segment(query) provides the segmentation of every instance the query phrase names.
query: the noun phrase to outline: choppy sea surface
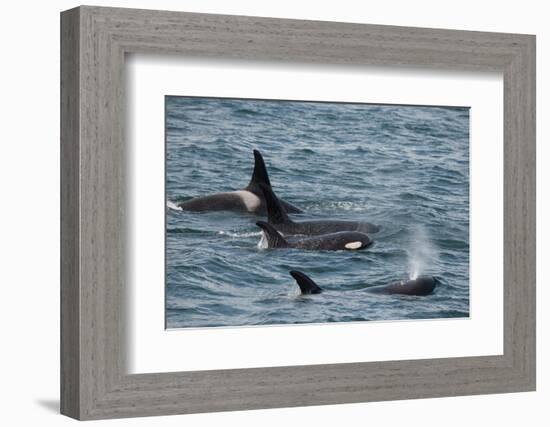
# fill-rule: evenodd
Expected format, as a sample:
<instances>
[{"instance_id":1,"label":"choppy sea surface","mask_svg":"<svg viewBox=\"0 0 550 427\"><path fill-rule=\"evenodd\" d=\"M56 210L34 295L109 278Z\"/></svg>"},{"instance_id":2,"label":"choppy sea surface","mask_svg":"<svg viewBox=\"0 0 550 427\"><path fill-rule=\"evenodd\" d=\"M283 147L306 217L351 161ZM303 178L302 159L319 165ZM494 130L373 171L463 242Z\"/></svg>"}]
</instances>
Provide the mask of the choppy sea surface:
<instances>
[{"instance_id":1,"label":"choppy sea surface","mask_svg":"<svg viewBox=\"0 0 550 427\"><path fill-rule=\"evenodd\" d=\"M201 98L167 96L166 101L166 194L168 206L166 212L166 327L171 328L259 325L469 317L469 109L465 107L404 106ZM273 188L278 196L303 209L306 213L292 216L298 220L327 218L369 221L382 226L381 232L371 235L374 245L363 251L316 252L291 249L264 249L256 215L227 212L198 213L178 211L172 205L196 196L241 189L247 185L253 168L253 149L260 150L265 159ZM422 297L372 294L366 288L408 278L418 274L436 275L441 282L434 294ZM311 276L325 291L321 295L301 296L289 270L300 270Z\"/></svg>"}]
</instances>

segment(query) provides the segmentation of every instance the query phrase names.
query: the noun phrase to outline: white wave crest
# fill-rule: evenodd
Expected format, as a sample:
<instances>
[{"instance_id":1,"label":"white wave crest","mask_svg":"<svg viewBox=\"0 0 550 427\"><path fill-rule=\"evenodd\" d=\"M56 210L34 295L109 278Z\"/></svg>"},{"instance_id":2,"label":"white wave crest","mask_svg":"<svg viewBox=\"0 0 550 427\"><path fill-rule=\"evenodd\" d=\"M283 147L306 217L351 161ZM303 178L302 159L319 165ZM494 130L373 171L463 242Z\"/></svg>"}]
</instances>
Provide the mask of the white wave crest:
<instances>
[{"instance_id":1,"label":"white wave crest","mask_svg":"<svg viewBox=\"0 0 550 427\"><path fill-rule=\"evenodd\" d=\"M183 209L174 202L169 200L167 200L167 207L170 209L178 211L182 211Z\"/></svg>"},{"instance_id":2,"label":"white wave crest","mask_svg":"<svg viewBox=\"0 0 550 427\"><path fill-rule=\"evenodd\" d=\"M268 247L268 243L264 233L263 234L263 231L259 233L261 233L261 238L256 246L260 249L267 249Z\"/></svg>"},{"instance_id":3,"label":"white wave crest","mask_svg":"<svg viewBox=\"0 0 550 427\"><path fill-rule=\"evenodd\" d=\"M322 212L326 211L327 209L330 211L356 212L360 213L369 211L369 206L365 203L360 202L340 201L330 201L330 202L312 206L313 208Z\"/></svg>"},{"instance_id":4,"label":"white wave crest","mask_svg":"<svg viewBox=\"0 0 550 427\"><path fill-rule=\"evenodd\" d=\"M238 233L225 231L222 230L217 233L221 235L226 235L230 237L248 237L259 236L263 233L260 231L256 232L252 232Z\"/></svg>"}]
</instances>

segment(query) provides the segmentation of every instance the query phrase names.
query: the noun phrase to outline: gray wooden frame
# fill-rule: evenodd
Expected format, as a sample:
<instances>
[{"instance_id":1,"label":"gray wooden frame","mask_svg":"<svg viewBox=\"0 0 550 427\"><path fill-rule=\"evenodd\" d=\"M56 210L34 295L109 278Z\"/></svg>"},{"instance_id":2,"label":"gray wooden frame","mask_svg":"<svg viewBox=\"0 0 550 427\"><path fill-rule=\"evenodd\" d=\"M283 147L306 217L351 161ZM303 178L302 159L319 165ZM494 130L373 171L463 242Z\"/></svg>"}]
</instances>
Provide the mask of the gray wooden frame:
<instances>
[{"instance_id":1,"label":"gray wooden frame","mask_svg":"<svg viewBox=\"0 0 550 427\"><path fill-rule=\"evenodd\" d=\"M530 35L492 33L172 12L90 7L84 6L61 13L61 413L79 419L94 419L329 404L535 390L535 37ZM453 70L490 70L504 73L504 355L495 356L436 359L128 375L125 370L125 286L126 268L124 96L124 67L125 53L173 53L183 56L292 61L296 63L346 64L352 66L368 64L441 68Z\"/></svg>"}]
</instances>

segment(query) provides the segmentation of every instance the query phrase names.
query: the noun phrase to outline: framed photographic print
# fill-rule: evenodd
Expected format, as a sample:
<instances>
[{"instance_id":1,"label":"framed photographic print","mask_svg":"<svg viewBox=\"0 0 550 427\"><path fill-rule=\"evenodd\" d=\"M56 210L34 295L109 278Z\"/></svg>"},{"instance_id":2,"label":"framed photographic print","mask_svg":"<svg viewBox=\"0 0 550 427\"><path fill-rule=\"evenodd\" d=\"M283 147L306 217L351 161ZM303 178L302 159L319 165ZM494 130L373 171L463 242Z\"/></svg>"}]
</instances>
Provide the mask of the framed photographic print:
<instances>
[{"instance_id":1,"label":"framed photographic print","mask_svg":"<svg viewBox=\"0 0 550 427\"><path fill-rule=\"evenodd\" d=\"M62 175L61 391L62 413L79 420L342 403L535 390L535 36L94 7L84 6L61 13L62 66L61 137Z\"/></svg>"}]
</instances>

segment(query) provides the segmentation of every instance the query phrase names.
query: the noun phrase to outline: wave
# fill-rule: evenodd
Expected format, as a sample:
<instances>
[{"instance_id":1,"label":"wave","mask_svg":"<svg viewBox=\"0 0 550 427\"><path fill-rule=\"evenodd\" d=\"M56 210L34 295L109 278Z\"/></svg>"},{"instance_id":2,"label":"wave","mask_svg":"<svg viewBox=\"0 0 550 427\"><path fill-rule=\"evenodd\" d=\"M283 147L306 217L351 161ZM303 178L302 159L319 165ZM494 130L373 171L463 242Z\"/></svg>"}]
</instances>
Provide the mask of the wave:
<instances>
[{"instance_id":1,"label":"wave","mask_svg":"<svg viewBox=\"0 0 550 427\"><path fill-rule=\"evenodd\" d=\"M365 212L369 211L370 207L367 203L344 201L325 201L321 202L317 202L303 203L301 205L308 210L313 211L318 211L326 216L326 215L333 214L339 212Z\"/></svg>"},{"instance_id":2,"label":"wave","mask_svg":"<svg viewBox=\"0 0 550 427\"><path fill-rule=\"evenodd\" d=\"M268 243L264 233L262 232L260 232L261 236L261 238L259 242L257 243L257 247L260 249L267 249L268 247Z\"/></svg>"},{"instance_id":3,"label":"wave","mask_svg":"<svg viewBox=\"0 0 550 427\"><path fill-rule=\"evenodd\" d=\"M232 232L222 230L218 231L219 236L220 235L225 235L236 238L245 237L251 237L263 235L264 234L260 231L256 232L239 232L241 233L236 232Z\"/></svg>"},{"instance_id":4,"label":"wave","mask_svg":"<svg viewBox=\"0 0 550 427\"><path fill-rule=\"evenodd\" d=\"M183 211L183 209L174 202L169 200L167 200L167 207L172 210L179 211Z\"/></svg>"},{"instance_id":5,"label":"wave","mask_svg":"<svg viewBox=\"0 0 550 427\"><path fill-rule=\"evenodd\" d=\"M186 227L169 227L171 228L167 228L167 233L170 234L183 234L202 235L208 235L212 234L212 233L206 230L192 228Z\"/></svg>"},{"instance_id":6,"label":"wave","mask_svg":"<svg viewBox=\"0 0 550 427\"><path fill-rule=\"evenodd\" d=\"M254 116L258 116L266 114L249 108L244 107L246 108L241 108L233 110L233 113L236 115Z\"/></svg>"}]
</instances>

